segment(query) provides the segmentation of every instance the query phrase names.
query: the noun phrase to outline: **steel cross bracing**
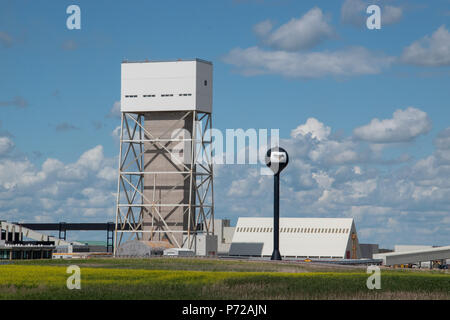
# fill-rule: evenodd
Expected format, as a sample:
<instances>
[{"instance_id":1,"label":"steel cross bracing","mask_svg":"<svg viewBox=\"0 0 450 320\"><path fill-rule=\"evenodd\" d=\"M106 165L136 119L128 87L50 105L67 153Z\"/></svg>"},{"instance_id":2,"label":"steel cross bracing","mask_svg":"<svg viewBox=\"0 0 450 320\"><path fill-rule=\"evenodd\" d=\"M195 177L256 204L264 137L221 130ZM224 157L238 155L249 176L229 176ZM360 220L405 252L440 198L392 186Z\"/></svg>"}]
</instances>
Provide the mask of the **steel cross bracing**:
<instances>
[{"instance_id":1,"label":"steel cross bracing","mask_svg":"<svg viewBox=\"0 0 450 320\"><path fill-rule=\"evenodd\" d=\"M210 113L194 111L188 111L177 121L183 121L192 115L192 137L172 135L169 139L163 137L174 129L176 123L158 136L154 136L144 127L144 113L122 113L121 125L118 177L114 245L114 254L121 243L127 240L142 240L144 232L150 234L149 238L152 239L154 235L163 233L172 244L177 247L193 247L196 234L200 231L214 234L213 156L211 131L212 127L212 118ZM164 157L171 157L174 151L166 147L174 142L183 143L189 149L183 161L176 163L183 169L170 171L146 170L144 163L145 144L149 143L158 150L165 151ZM156 197L156 180L161 177L172 174L182 174L184 182L189 178L189 201L177 203L167 203ZM175 208L183 208L183 214L188 214L188 225L186 230L172 230L166 221L170 213L164 217L160 209L164 207ZM151 198L144 194L144 179L153 179L153 190ZM151 214L152 224L150 228L144 228L144 214ZM181 232L185 235L184 242L180 242L174 235ZM154 219L161 221L158 225L153 225ZM167 192L174 191L175 186Z\"/></svg>"}]
</instances>

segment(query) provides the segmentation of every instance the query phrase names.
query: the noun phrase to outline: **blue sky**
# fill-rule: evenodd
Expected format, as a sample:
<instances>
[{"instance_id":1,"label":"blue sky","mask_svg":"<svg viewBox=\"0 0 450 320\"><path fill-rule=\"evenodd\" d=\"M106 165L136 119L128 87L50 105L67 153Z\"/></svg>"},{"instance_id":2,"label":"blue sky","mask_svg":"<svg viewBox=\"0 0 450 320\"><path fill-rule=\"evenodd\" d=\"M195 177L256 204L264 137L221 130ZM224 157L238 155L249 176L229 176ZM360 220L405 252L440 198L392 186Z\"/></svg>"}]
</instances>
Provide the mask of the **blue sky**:
<instances>
[{"instance_id":1,"label":"blue sky","mask_svg":"<svg viewBox=\"0 0 450 320\"><path fill-rule=\"evenodd\" d=\"M100 157L97 168L115 168L118 145L112 133L120 123L112 108L120 98L120 64L122 60L162 60L197 57L214 62L214 127L224 130L228 128L280 128L280 138L297 150L296 143L312 146L306 154L297 153L298 166L289 167L285 177L289 190L285 207L286 215L355 216L362 241L380 242L388 247L403 240L398 233L412 231L416 238L403 241L431 244L448 244L450 231L449 204L450 186L444 181L408 176L428 163L429 177L450 178L447 155L446 128L450 127L450 0L428 2L384 0L310 1L37 1L0 1L0 143L0 169L9 172L0 175L0 215L9 220L76 220L81 216L90 221L112 220L114 178L111 173L104 181L71 181L71 186L87 192L56 191L36 196L33 192L68 183L60 172L53 176L48 172L78 167L83 154ZM225 202L217 202L217 216L235 219L240 215L270 215L270 211L257 205L245 208L268 196L262 191L242 200L241 208L230 209ZM218 191L234 197L238 205L241 197L232 191L234 181L252 181L251 168L233 168L233 174L217 177ZM380 30L368 30L365 25L367 14L357 8L377 3L382 9L382 26ZM410 192L391 203L381 192L385 184L406 183ZM81 30L68 30L66 8L73 3L81 7ZM351 193L342 191L357 181L366 187L375 182L375 189L354 203ZM93 199L88 196L89 188L101 189L105 197ZM341 172L359 167L363 173L356 178L349 174L343 177ZM319 200L328 195L342 195L343 199L333 198L324 206ZM334 181L330 185L317 182L324 174ZM72 198L80 200L76 209L66 209ZM439 235L434 237L419 229L425 226ZM352 155L339 162L325 161L327 157L341 160L343 154ZM392 121L370 126L374 118ZM329 133L319 138L316 133L328 129ZM301 174L309 174L300 184ZM434 199L430 204L425 194ZM304 200L308 193L312 202Z\"/></svg>"}]
</instances>

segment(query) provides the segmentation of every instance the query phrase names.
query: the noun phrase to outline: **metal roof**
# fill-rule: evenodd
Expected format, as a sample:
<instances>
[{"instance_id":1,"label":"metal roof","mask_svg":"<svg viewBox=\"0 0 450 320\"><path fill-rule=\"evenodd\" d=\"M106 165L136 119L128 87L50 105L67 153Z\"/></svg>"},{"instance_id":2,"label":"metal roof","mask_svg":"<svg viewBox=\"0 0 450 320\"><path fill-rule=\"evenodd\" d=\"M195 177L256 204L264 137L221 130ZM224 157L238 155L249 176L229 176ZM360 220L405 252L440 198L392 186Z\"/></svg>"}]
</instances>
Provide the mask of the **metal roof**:
<instances>
[{"instance_id":1,"label":"metal roof","mask_svg":"<svg viewBox=\"0 0 450 320\"><path fill-rule=\"evenodd\" d=\"M145 60L141 61L135 60L137 61L130 61L125 59L121 62L124 63L152 63L171 62L190 62L194 61L199 62L210 64L214 64L210 61L205 60L197 58L192 58L194 59L184 59L166 60Z\"/></svg>"}]
</instances>

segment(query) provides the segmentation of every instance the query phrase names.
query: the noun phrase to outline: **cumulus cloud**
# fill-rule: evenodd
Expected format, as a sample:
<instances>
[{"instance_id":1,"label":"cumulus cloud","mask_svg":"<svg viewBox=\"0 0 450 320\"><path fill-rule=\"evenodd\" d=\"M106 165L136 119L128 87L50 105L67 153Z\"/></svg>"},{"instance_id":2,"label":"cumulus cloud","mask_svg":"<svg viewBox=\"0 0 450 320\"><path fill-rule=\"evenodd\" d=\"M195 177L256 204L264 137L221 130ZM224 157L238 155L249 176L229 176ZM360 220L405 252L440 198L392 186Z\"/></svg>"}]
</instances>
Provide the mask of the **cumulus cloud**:
<instances>
[{"instance_id":1,"label":"cumulus cloud","mask_svg":"<svg viewBox=\"0 0 450 320\"><path fill-rule=\"evenodd\" d=\"M401 7L397 7L389 5L385 5L382 10L381 21L382 24L392 24L397 22L400 21L403 15L403 10Z\"/></svg>"},{"instance_id":2,"label":"cumulus cloud","mask_svg":"<svg viewBox=\"0 0 450 320\"><path fill-rule=\"evenodd\" d=\"M450 128L447 128L439 133L434 142L435 146L439 149L446 149L450 148Z\"/></svg>"},{"instance_id":3,"label":"cumulus cloud","mask_svg":"<svg viewBox=\"0 0 450 320\"><path fill-rule=\"evenodd\" d=\"M108 166L102 168L97 175L100 178L112 182L117 181L117 175L118 173L117 168L114 168L110 166Z\"/></svg>"},{"instance_id":4,"label":"cumulus cloud","mask_svg":"<svg viewBox=\"0 0 450 320\"><path fill-rule=\"evenodd\" d=\"M393 58L380 54L375 54L362 47L356 47L330 52L314 52L304 53L280 51L269 51L261 49L258 47L251 47L246 49L236 48L230 51L224 59L224 61L237 67L239 72L245 75L274 74L279 74L286 77L297 78L316 78L326 76L351 76L371 74L377 74L387 67L393 62Z\"/></svg>"},{"instance_id":5,"label":"cumulus cloud","mask_svg":"<svg viewBox=\"0 0 450 320\"><path fill-rule=\"evenodd\" d=\"M99 145L83 153L78 160L75 165L78 166L85 168L88 168L92 170L99 170L100 167L104 159L103 150L103 146Z\"/></svg>"},{"instance_id":6,"label":"cumulus cloud","mask_svg":"<svg viewBox=\"0 0 450 320\"><path fill-rule=\"evenodd\" d=\"M317 173L312 173L312 177L317 183L320 188L329 189L334 181L335 179L329 176L328 175L326 172L320 171Z\"/></svg>"},{"instance_id":7,"label":"cumulus cloud","mask_svg":"<svg viewBox=\"0 0 450 320\"><path fill-rule=\"evenodd\" d=\"M115 101L113 104L112 109L111 107L109 114L108 112L107 118L120 118L121 114L120 107L120 101Z\"/></svg>"},{"instance_id":8,"label":"cumulus cloud","mask_svg":"<svg viewBox=\"0 0 450 320\"><path fill-rule=\"evenodd\" d=\"M366 17L365 16L365 11L367 7L366 3L360 0L345 0L341 8L341 21L344 23L351 24L357 26L363 26L365 22Z\"/></svg>"},{"instance_id":9,"label":"cumulus cloud","mask_svg":"<svg viewBox=\"0 0 450 320\"><path fill-rule=\"evenodd\" d=\"M421 39L414 42L404 49L401 59L403 62L415 65L422 66L436 67L439 66L446 66L450 65L450 33L443 24L431 36L426 36Z\"/></svg>"},{"instance_id":10,"label":"cumulus cloud","mask_svg":"<svg viewBox=\"0 0 450 320\"><path fill-rule=\"evenodd\" d=\"M335 50L326 50L317 52L303 51L317 45L323 41L336 35L327 18L319 8L315 7L307 12L301 18L293 18L288 22L274 29L273 21L265 20L257 24L253 28L254 33L262 39L262 44L271 48L267 50L261 46L255 46L247 48L234 48L223 57L223 61L234 66L236 71L247 76L252 76L264 74L275 74L291 78L300 78L307 79L331 76L336 77L344 77L379 74L397 59L394 57L388 56L380 52L373 52L361 46L348 47ZM397 11L389 7L391 21Z\"/></svg>"},{"instance_id":11,"label":"cumulus cloud","mask_svg":"<svg viewBox=\"0 0 450 320\"><path fill-rule=\"evenodd\" d=\"M331 128L318 119L310 118L293 129L291 137L280 141L290 154L290 163L281 176L281 212L284 217L355 217L360 239L365 242L371 242L390 247L405 240L405 234L413 234L415 242L446 244L450 241L448 230L449 226L448 213L450 209L450 161L440 154L450 150L450 128L443 130L435 137L433 153L423 158L396 166L390 166L374 157L379 156L364 149L365 142L348 137L335 138ZM46 159L41 166L37 166L25 158L12 160L0 157L0 214L2 219L20 221L113 221L117 178L117 159L105 157L102 146L97 146L83 152L75 161L67 163L51 158ZM230 165L215 166L215 213L218 218L235 218L239 216L271 216L273 205L273 179L269 176L261 176L258 166ZM427 233L426 229L434 231L433 238ZM392 119L397 119L395 111Z\"/></svg>"},{"instance_id":12,"label":"cumulus cloud","mask_svg":"<svg viewBox=\"0 0 450 320\"><path fill-rule=\"evenodd\" d=\"M120 137L121 127L120 125L116 127L111 133L111 135L116 142L119 142L120 141Z\"/></svg>"},{"instance_id":13,"label":"cumulus cloud","mask_svg":"<svg viewBox=\"0 0 450 320\"><path fill-rule=\"evenodd\" d=\"M318 120L314 118L309 118L305 123L300 125L291 131L291 139L283 141L287 148L291 150L294 158L301 157L321 166L331 166L341 164L352 164L370 161L375 161L380 162L385 161L380 159L380 153L375 152L369 148L363 147L359 142L354 140L352 137L342 138L331 137L331 128Z\"/></svg>"},{"instance_id":14,"label":"cumulus cloud","mask_svg":"<svg viewBox=\"0 0 450 320\"><path fill-rule=\"evenodd\" d=\"M377 143L382 143L405 142L410 141L420 135L428 133L431 128L431 121L426 113L418 109L411 107L404 110L399 109L394 112L391 119L380 120L376 118L372 120L369 124L354 129L353 133L356 138L367 141Z\"/></svg>"},{"instance_id":15,"label":"cumulus cloud","mask_svg":"<svg viewBox=\"0 0 450 320\"><path fill-rule=\"evenodd\" d=\"M442 162L445 162L450 163L450 128L447 128L439 133L434 142L435 146L436 146L436 150L435 154L437 159Z\"/></svg>"},{"instance_id":16,"label":"cumulus cloud","mask_svg":"<svg viewBox=\"0 0 450 320\"><path fill-rule=\"evenodd\" d=\"M324 40L333 36L334 32L320 8L315 7L296 20L295 17L275 30L271 31L272 27L272 23L268 20L267 20L255 25L254 29L255 33L259 35L267 45L280 50L293 51L307 49L315 46Z\"/></svg>"},{"instance_id":17,"label":"cumulus cloud","mask_svg":"<svg viewBox=\"0 0 450 320\"><path fill-rule=\"evenodd\" d=\"M112 177L116 163L115 159L104 157L102 146L96 146L82 154L75 162L67 163L51 158L46 159L40 167L36 166L26 158L20 158L12 160L7 158L0 159L0 214L2 219L18 221L84 221L94 220L99 221L112 220L114 214L115 192L116 183Z\"/></svg>"},{"instance_id":18,"label":"cumulus cloud","mask_svg":"<svg viewBox=\"0 0 450 320\"><path fill-rule=\"evenodd\" d=\"M450 158L444 158L444 153L450 150L450 128L439 133L434 141L435 149L432 154L416 161L409 160L397 166L390 166L390 159L384 158L382 151L372 152L365 141L354 139L353 136L337 138L331 134L331 128L317 119L312 118L293 129L290 139L283 139L279 142L290 153L290 163L281 176L281 208L283 216L300 217L355 217L360 239L365 242L378 243L382 246L393 247L394 243L405 242L404 234L414 234L414 241L439 245L449 244L450 239L446 231L450 226L442 223L450 210ZM227 194L226 200L216 196L216 216L221 217L234 218L240 216L272 216L272 179L260 176L258 170L244 166L232 166L222 165L220 169L221 175L215 181L215 192ZM416 121L422 113L406 109L395 112L391 120L400 121L401 125L408 115L415 119L409 126L426 128L426 121ZM396 126L387 125L393 128L394 136L411 139L417 132L406 134ZM425 229L435 230L433 239L421 231ZM381 130L385 134L390 130ZM403 148L404 144L395 148ZM384 148L389 148L388 142Z\"/></svg>"},{"instance_id":19,"label":"cumulus cloud","mask_svg":"<svg viewBox=\"0 0 450 320\"><path fill-rule=\"evenodd\" d=\"M366 27L366 21L369 16L366 12L368 6L374 4L379 5L381 10L381 26L388 25L396 23L402 19L403 15L403 10L401 7L384 4L385 1L379 1L375 3L373 1L353 0L345 0L341 8L341 21L346 24L349 24L358 27Z\"/></svg>"},{"instance_id":20,"label":"cumulus cloud","mask_svg":"<svg viewBox=\"0 0 450 320\"><path fill-rule=\"evenodd\" d=\"M317 145L314 149L310 151L309 156L312 161L326 165L329 164L336 164L357 163L365 160L363 158L368 156L359 150L356 143L349 139L346 139L342 141L332 140L327 140Z\"/></svg>"},{"instance_id":21,"label":"cumulus cloud","mask_svg":"<svg viewBox=\"0 0 450 320\"><path fill-rule=\"evenodd\" d=\"M4 136L0 136L0 157L7 154L8 153L14 148L14 142L8 137Z\"/></svg>"},{"instance_id":22,"label":"cumulus cloud","mask_svg":"<svg viewBox=\"0 0 450 320\"><path fill-rule=\"evenodd\" d=\"M313 138L320 140L326 139L330 135L331 129L330 127L326 126L321 122L314 118L308 118L305 124L299 125L298 127L291 131L291 137L294 138L298 137L300 135L304 136L309 135Z\"/></svg>"},{"instance_id":23,"label":"cumulus cloud","mask_svg":"<svg viewBox=\"0 0 450 320\"><path fill-rule=\"evenodd\" d=\"M253 30L255 34L261 37L266 36L269 34L273 27L273 25L272 21L268 20L264 20L264 21L257 23L259 24L254 25Z\"/></svg>"}]
</instances>

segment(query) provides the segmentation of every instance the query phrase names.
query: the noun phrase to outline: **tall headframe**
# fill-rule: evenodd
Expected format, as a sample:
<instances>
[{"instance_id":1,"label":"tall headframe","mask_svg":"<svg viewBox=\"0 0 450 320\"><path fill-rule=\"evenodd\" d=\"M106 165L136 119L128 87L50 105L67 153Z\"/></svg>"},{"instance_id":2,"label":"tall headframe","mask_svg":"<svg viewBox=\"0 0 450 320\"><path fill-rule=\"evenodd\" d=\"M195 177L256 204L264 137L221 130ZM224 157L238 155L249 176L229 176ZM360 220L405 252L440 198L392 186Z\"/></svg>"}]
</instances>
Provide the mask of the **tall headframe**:
<instances>
[{"instance_id":1,"label":"tall headframe","mask_svg":"<svg viewBox=\"0 0 450 320\"><path fill-rule=\"evenodd\" d=\"M114 254L120 244L128 240L168 241L172 246L179 247L192 248L198 232L214 233L213 165L212 160L212 63L197 59L160 62L123 62L121 68L121 124L115 236Z\"/></svg>"}]
</instances>

